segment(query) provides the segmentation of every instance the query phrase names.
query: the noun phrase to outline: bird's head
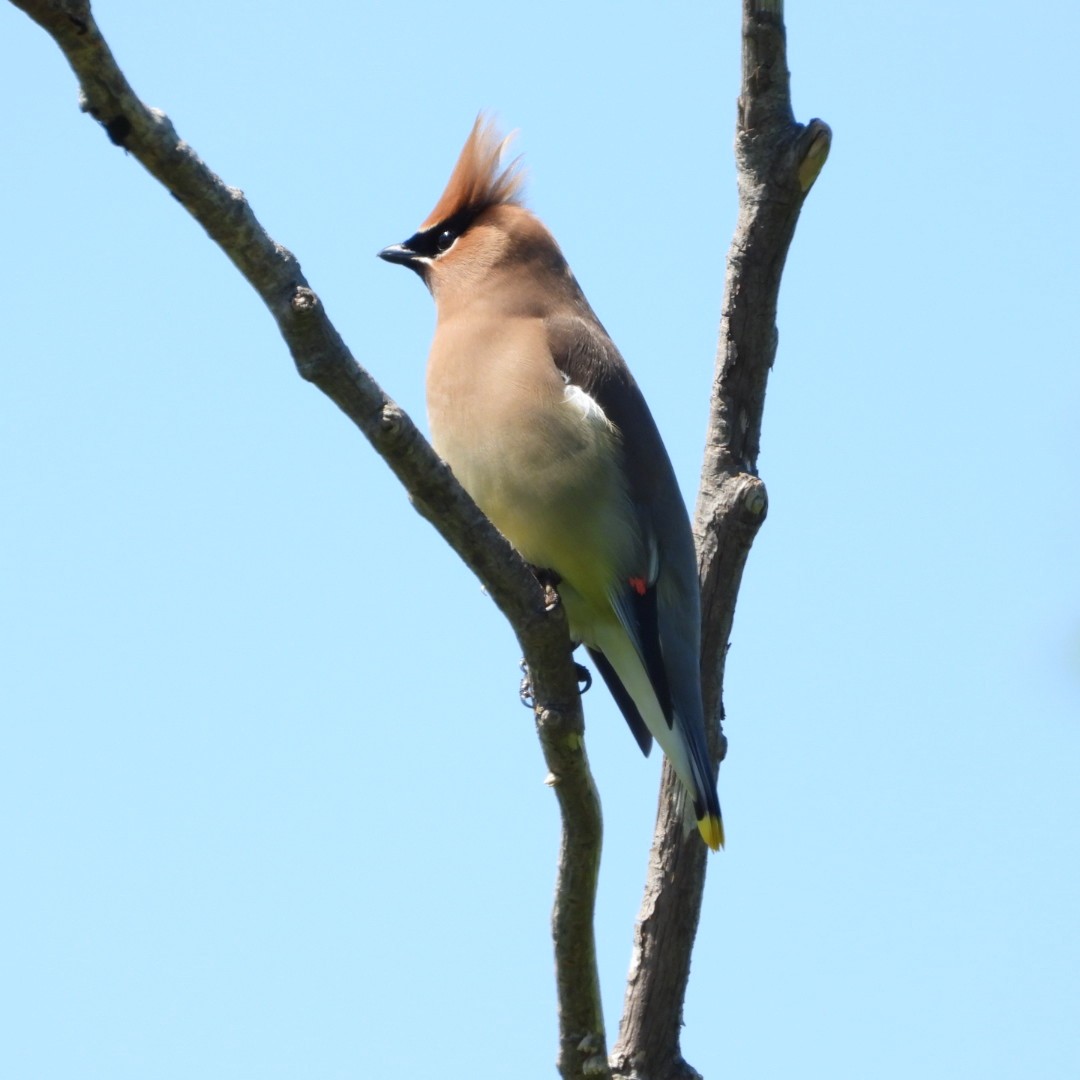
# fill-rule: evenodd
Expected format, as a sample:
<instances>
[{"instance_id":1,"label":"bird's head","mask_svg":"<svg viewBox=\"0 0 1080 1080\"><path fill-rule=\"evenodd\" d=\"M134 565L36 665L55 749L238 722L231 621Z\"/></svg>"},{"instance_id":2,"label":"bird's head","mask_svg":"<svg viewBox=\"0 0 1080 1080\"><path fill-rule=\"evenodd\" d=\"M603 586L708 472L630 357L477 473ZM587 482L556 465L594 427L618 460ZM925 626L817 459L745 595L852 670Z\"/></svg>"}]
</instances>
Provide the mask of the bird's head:
<instances>
[{"instance_id":1,"label":"bird's head","mask_svg":"<svg viewBox=\"0 0 1080 1080\"><path fill-rule=\"evenodd\" d=\"M522 203L523 176L518 158L503 166L502 155L513 136L502 137L491 120L481 113L477 118L441 198L417 231L402 243L389 246L377 254L386 261L407 266L420 276L440 304L466 294L475 298L479 289L496 287L498 281L516 278L515 270L552 268L563 272L566 265L553 238L543 224Z\"/></svg>"}]
</instances>

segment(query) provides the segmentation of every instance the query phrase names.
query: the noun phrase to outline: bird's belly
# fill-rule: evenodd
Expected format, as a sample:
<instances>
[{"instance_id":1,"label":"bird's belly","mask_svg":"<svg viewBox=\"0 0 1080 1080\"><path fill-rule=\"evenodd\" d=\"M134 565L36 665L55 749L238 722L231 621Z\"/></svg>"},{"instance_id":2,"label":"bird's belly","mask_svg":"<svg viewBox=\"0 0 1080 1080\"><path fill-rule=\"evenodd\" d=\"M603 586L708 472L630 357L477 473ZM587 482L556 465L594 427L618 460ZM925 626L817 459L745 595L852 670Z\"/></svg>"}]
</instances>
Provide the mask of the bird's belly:
<instances>
[{"instance_id":1,"label":"bird's belly","mask_svg":"<svg viewBox=\"0 0 1080 1080\"><path fill-rule=\"evenodd\" d=\"M501 411L498 417L455 412L449 424L432 408L431 420L434 445L473 499L529 563L554 571L588 602L606 605L614 585L627 571L638 543L635 521L622 472L618 437L601 413L590 415L568 394L545 406L532 402L529 408ZM572 623L580 621L567 606Z\"/></svg>"}]
</instances>

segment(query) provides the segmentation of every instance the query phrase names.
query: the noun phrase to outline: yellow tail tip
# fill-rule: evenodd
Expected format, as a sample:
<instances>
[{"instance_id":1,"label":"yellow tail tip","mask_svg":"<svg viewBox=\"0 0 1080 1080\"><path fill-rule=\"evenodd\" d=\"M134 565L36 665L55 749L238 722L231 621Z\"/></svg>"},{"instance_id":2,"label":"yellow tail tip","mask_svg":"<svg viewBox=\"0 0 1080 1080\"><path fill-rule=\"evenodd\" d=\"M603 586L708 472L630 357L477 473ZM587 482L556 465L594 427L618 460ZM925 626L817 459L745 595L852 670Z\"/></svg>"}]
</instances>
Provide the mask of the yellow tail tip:
<instances>
[{"instance_id":1,"label":"yellow tail tip","mask_svg":"<svg viewBox=\"0 0 1080 1080\"><path fill-rule=\"evenodd\" d=\"M716 851L724 847L725 840L722 819L714 815L709 815L697 821L699 831L704 841L711 850Z\"/></svg>"}]
</instances>

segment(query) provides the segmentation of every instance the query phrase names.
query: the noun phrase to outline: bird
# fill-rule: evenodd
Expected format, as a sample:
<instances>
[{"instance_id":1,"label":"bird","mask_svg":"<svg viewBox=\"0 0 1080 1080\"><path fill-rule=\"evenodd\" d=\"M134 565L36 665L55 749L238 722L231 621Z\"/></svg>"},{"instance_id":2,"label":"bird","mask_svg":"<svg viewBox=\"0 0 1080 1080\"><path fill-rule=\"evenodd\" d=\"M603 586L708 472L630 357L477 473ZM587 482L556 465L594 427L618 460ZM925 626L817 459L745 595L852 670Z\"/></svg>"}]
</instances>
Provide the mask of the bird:
<instances>
[{"instance_id":1,"label":"bird","mask_svg":"<svg viewBox=\"0 0 1080 1080\"><path fill-rule=\"evenodd\" d=\"M552 233L524 204L520 157L503 166L507 144L494 121L483 112L478 115L440 199L414 235L377 253L382 259L416 271L436 301L436 324L426 372L427 409L433 446L474 501L530 565L551 576L565 611L572 641L585 646L645 756L658 741L685 790L686 811L710 849L723 847L724 833L715 777L707 749L700 675L700 596L694 540L673 468L647 404L625 361L588 303Z\"/></svg>"}]
</instances>

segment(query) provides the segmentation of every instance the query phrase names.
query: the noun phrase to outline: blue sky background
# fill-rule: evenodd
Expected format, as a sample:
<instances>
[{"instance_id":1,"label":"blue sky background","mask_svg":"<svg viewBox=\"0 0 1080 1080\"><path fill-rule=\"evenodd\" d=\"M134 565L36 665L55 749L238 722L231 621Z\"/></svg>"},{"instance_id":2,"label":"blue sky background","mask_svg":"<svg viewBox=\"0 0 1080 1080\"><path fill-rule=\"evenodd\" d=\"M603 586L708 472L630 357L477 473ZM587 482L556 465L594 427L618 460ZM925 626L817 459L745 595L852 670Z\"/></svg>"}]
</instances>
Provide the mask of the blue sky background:
<instances>
[{"instance_id":1,"label":"blue sky background","mask_svg":"<svg viewBox=\"0 0 1080 1080\"><path fill-rule=\"evenodd\" d=\"M0 1075L27 1080L271 1080L291 1077L553 1077L556 1027L548 923L558 817L528 713L517 704L518 649L496 611L345 418L301 379L257 298L177 204L77 109L74 79L53 43L14 8L0 4L4 339L0 379L0 834ZM768 395L760 465L772 506L745 573L728 666L729 759L720 775L729 849L712 860L686 1015L685 1054L708 1078L1048 1078L1080 1076L1080 551L1077 184L1075 5L951 7L918 0L905 5L787 5L795 113L833 125L834 152L804 211L781 291L780 348ZM435 202L480 106L520 129L532 205L551 227L650 400L689 500L696 491L724 268L736 207L731 149L739 63L738 4L359 5L189 2L174 8L99 0L96 15L132 83L229 183L244 188L270 234L293 250L359 359L418 421L433 306L417 279L373 255L410 234ZM589 748L607 820L597 929L610 1039L614 1040L655 804L659 757L645 761L600 687L586 698Z\"/></svg>"}]
</instances>

